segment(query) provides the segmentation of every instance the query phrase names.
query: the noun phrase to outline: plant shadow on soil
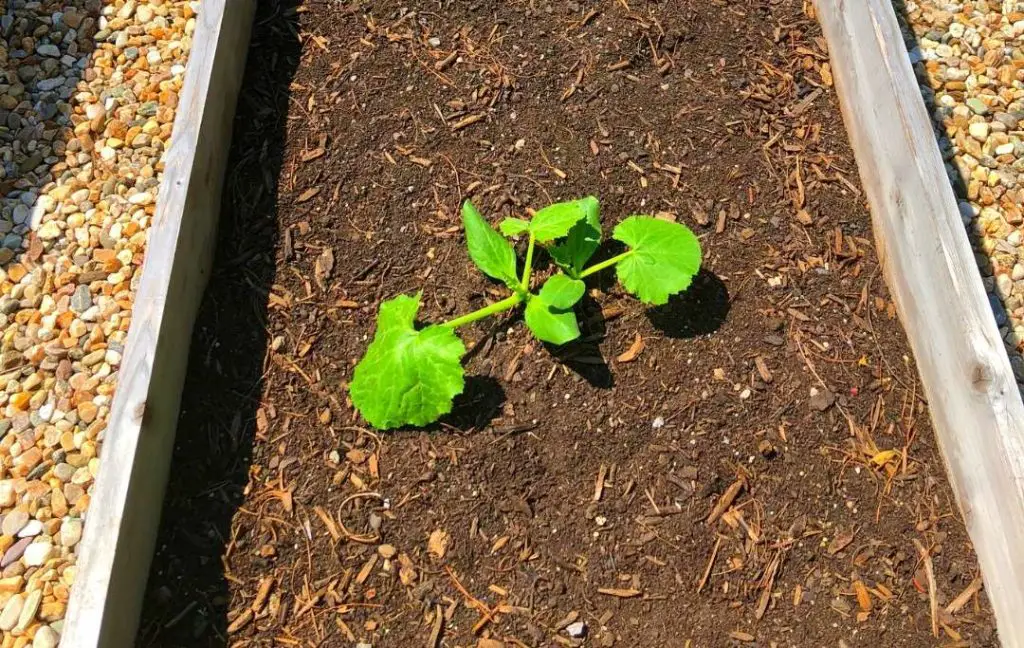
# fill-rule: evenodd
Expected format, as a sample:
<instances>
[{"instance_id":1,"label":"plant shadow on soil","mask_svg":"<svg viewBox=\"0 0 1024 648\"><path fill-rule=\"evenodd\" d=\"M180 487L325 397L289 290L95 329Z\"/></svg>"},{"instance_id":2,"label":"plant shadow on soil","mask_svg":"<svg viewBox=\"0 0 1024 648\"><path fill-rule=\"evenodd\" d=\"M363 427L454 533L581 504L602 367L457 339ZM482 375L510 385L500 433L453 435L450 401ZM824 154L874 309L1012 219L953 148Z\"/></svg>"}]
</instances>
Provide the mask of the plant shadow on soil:
<instances>
[{"instance_id":1,"label":"plant shadow on soil","mask_svg":"<svg viewBox=\"0 0 1024 648\"><path fill-rule=\"evenodd\" d=\"M730 299L727 287L718 276L706 269L701 269L687 290L670 298L666 305L649 308L646 313L653 326L667 336L673 338L687 339L710 334L718 330L726 320L730 307Z\"/></svg>"},{"instance_id":2,"label":"plant shadow on soil","mask_svg":"<svg viewBox=\"0 0 1024 648\"><path fill-rule=\"evenodd\" d=\"M947 135L943 120L945 115L950 109L938 107L935 93L928 88L927 73L924 68L924 61L918 56L911 55L911 60L923 102L931 120L934 135L940 151L944 156L954 149L954 144ZM912 53L919 53L923 51L916 35L910 27L911 21L904 0L893 0L892 4L898 20L907 50ZM1022 342L1011 328L1006 349L1015 375L1019 381L1024 378L1024 355L1014 349ZM952 173L947 166L947 176L959 205L968 205L968 187L960 173ZM1009 315L1002 301L991 293L986 292L998 327L1010 326ZM978 251L983 234L978 228L978 224L976 220L966 229L973 249ZM1022 389L1022 384L1018 382L1018 389Z\"/></svg>"},{"instance_id":3,"label":"plant shadow on soil","mask_svg":"<svg viewBox=\"0 0 1024 648\"><path fill-rule=\"evenodd\" d=\"M665 305L648 308L645 313L654 328L668 338L687 339L714 333L725 323L730 307L728 289L719 277L705 268L700 270L687 290L671 297ZM614 375L600 346L606 335L607 329L601 305L587 293L583 299L577 314L581 314L581 338L562 346L544 344L547 351L562 364L586 380L591 386L601 389L612 389L615 384ZM612 289L617 281L614 271L610 270L597 274L592 283L603 292ZM595 256L595 263L610 258L621 251L621 246L606 246Z\"/></svg>"},{"instance_id":4,"label":"plant shadow on soil","mask_svg":"<svg viewBox=\"0 0 1024 648\"><path fill-rule=\"evenodd\" d=\"M701 269L687 290L671 297L665 305L648 308L645 313L654 328L667 337L687 339L714 333L725 323L730 307L728 290L720 278L707 269ZM614 388L614 376L600 346L606 335L607 329L601 305L588 294L584 297L581 310L583 314L580 339L562 346L544 344L548 351L565 366L584 378L591 386L602 389ZM599 289L606 291L611 290L617 281L613 270L599 273L594 282ZM597 258L598 262L621 251L603 247Z\"/></svg>"},{"instance_id":5,"label":"plant shadow on soil","mask_svg":"<svg viewBox=\"0 0 1024 648\"><path fill-rule=\"evenodd\" d=\"M267 348L267 306L274 274L277 237L278 183L286 137L290 85L301 56L297 16L298 0L259 0L244 79L239 100L227 173L214 271L194 329L170 479L164 503L162 519L136 646L226 646L229 602L228 578L221 557L231 544L232 519L242 502L250 465Z\"/></svg>"},{"instance_id":6,"label":"plant shadow on soil","mask_svg":"<svg viewBox=\"0 0 1024 648\"><path fill-rule=\"evenodd\" d=\"M483 429L500 413L506 399L505 391L498 380L490 376L466 375L463 393L455 398L452 411L437 424L424 429L428 431L441 431L453 428L462 429ZM410 431L420 431L415 428L410 428Z\"/></svg>"}]
</instances>

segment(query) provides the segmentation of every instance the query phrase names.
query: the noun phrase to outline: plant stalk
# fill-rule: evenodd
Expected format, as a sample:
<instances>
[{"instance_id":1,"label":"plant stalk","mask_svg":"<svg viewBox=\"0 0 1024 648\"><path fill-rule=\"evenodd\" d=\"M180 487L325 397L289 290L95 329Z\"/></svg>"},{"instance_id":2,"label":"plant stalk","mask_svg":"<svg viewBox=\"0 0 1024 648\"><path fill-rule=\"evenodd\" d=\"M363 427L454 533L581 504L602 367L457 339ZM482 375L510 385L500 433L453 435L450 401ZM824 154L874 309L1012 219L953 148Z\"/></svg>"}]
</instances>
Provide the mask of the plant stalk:
<instances>
[{"instance_id":1,"label":"plant stalk","mask_svg":"<svg viewBox=\"0 0 1024 648\"><path fill-rule=\"evenodd\" d=\"M614 265L632 255L634 251L629 249L628 251L587 268L580 273L579 278L582 279Z\"/></svg>"},{"instance_id":2,"label":"plant stalk","mask_svg":"<svg viewBox=\"0 0 1024 648\"><path fill-rule=\"evenodd\" d=\"M535 247L535 235L531 232L530 234L521 284L522 289L528 293L530 290L530 281L532 269L533 256Z\"/></svg>"},{"instance_id":3,"label":"plant stalk","mask_svg":"<svg viewBox=\"0 0 1024 648\"><path fill-rule=\"evenodd\" d=\"M504 299L477 310L443 323L440 325L449 328L456 328L508 310L514 307L523 301L522 297L519 293L515 293Z\"/></svg>"}]
</instances>

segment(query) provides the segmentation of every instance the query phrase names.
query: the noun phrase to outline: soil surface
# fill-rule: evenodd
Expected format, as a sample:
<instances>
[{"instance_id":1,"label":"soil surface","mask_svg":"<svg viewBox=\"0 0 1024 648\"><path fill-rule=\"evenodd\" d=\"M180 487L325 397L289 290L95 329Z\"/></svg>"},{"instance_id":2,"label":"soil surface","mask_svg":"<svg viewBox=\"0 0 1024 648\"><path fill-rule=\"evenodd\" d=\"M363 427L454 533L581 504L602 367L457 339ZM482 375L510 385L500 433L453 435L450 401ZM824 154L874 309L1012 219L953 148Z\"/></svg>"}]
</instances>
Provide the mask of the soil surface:
<instances>
[{"instance_id":1,"label":"soil surface","mask_svg":"<svg viewBox=\"0 0 1024 648\"><path fill-rule=\"evenodd\" d=\"M354 4L261 1L234 141L217 266L195 333L172 476L138 644L145 646L841 646L996 646L997 640L975 560L938 457L912 359L878 267L864 198L833 93L823 38L799 0L622 0L597 2L384 0ZM345 385L367 345L381 299L422 290L424 321L439 321L494 301L503 293L474 269L465 251L457 208L469 196L492 221L588 193L601 197L605 230L632 213L658 214L693 227L705 250L704 269L688 292L661 308L645 308L604 275L594 282L580 311L584 339L560 349L538 344L515 315L460 329L469 349L467 389L452 414L430 429L379 433L365 427L346 399Z\"/></svg>"}]
</instances>

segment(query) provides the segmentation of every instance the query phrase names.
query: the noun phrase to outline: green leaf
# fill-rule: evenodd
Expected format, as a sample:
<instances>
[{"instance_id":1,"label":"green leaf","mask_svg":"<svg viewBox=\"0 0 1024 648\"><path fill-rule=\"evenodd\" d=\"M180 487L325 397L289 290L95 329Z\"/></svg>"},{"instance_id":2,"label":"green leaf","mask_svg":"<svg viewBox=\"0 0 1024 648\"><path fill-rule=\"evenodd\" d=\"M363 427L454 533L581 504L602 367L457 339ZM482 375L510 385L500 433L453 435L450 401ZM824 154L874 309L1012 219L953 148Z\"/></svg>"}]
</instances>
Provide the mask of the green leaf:
<instances>
[{"instance_id":1,"label":"green leaf","mask_svg":"<svg viewBox=\"0 0 1024 648\"><path fill-rule=\"evenodd\" d=\"M520 234L529 230L530 226L530 222L517 218L506 218L500 223L499 227L502 233L507 236L515 236Z\"/></svg>"},{"instance_id":2,"label":"green leaf","mask_svg":"<svg viewBox=\"0 0 1024 648\"><path fill-rule=\"evenodd\" d=\"M504 282L511 287L519 285L516 275L516 258L514 250L509 242L491 227L489 223L484 219L470 201L463 202L462 215L469 254L473 261L486 275Z\"/></svg>"},{"instance_id":3,"label":"green leaf","mask_svg":"<svg viewBox=\"0 0 1024 648\"><path fill-rule=\"evenodd\" d=\"M635 295L645 304L664 305L670 295L683 291L689 286L694 275L698 273L701 263L701 249L697 237L684 225L644 216L631 216L619 224L613 232L613 238L631 247L631 253L616 265L619 278L626 290Z\"/></svg>"},{"instance_id":4,"label":"green leaf","mask_svg":"<svg viewBox=\"0 0 1024 648\"><path fill-rule=\"evenodd\" d=\"M575 314L570 310L560 310L552 308L540 298L536 296L528 301L525 311L525 320L528 327L539 340L558 345L564 344L579 337L580 333Z\"/></svg>"},{"instance_id":5,"label":"green leaf","mask_svg":"<svg viewBox=\"0 0 1024 648\"><path fill-rule=\"evenodd\" d=\"M415 297L403 295L381 303L375 337L355 369L349 388L351 399L356 408L369 423L379 429L389 429L408 424L422 426L433 422L451 410L454 397L463 391L464 382L461 358L465 352L465 346L452 329L440 326L430 326L418 331L413 326L421 299L418 293Z\"/></svg>"},{"instance_id":6,"label":"green leaf","mask_svg":"<svg viewBox=\"0 0 1024 648\"><path fill-rule=\"evenodd\" d=\"M574 279L562 274L554 274L543 284L538 296L543 302L556 309L570 309L581 299L585 291L585 285L582 280Z\"/></svg>"},{"instance_id":7,"label":"green leaf","mask_svg":"<svg viewBox=\"0 0 1024 648\"><path fill-rule=\"evenodd\" d=\"M543 243L566 236L574 225L588 216L588 201L597 201L592 198L577 200L553 204L536 212L530 224L530 230L538 242Z\"/></svg>"},{"instance_id":8,"label":"green leaf","mask_svg":"<svg viewBox=\"0 0 1024 648\"><path fill-rule=\"evenodd\" d=\"M565 241L548 249L549 254L556 264L571 275L578 275L588 261L600 245L601 237L601 229L598 200L591 196L575 202L580 203L586 215L584 219L577 222L569 231Z\"/></svg>"}]
</instances>

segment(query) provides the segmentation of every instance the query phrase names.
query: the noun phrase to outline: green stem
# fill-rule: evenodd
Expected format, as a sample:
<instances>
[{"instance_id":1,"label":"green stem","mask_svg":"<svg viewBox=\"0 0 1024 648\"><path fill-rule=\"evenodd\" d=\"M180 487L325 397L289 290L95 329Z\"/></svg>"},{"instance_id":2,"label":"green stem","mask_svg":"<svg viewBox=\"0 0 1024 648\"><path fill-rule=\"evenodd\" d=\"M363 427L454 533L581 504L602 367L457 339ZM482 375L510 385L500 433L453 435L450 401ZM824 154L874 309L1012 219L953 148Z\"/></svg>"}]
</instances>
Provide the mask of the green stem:
<instances>
[{"instance_id":1,"label":"green stem","mask_svg":"<svg viewBox=\"0 0 1024 648\"><path fill-rule=\"evenodd\" d=\"M629 249L628 251L587 268L580 273L579 278L582 279L614 265L632 255L634 251Z\"/></svg>"},{"instance_id":2,"label":"green stem","mask_svg":"<svg viewBox=\"0 0 1024 648\"><path fill-rule=\"evenodd\" d=\"M532 269L533 255L535 247L535 236L531 231L530 235L525 260L525 264L523 272L523 276L521 282L521 287L525 292L529 292L530 288L530 278Z\"/></svg>"},{"instance_id":3,"label":"green stem","mask_svg":"<svg viewBox=\"0 0 1024 648\"><path fill-rule=\"evenodd\" d=\"M504 299L472 312L449 321L442 324L442 326L450 328L456 328L485 318L490 316L511 309L523 301L521 294L515 293Z\"/></svg>"}]
</instances>

